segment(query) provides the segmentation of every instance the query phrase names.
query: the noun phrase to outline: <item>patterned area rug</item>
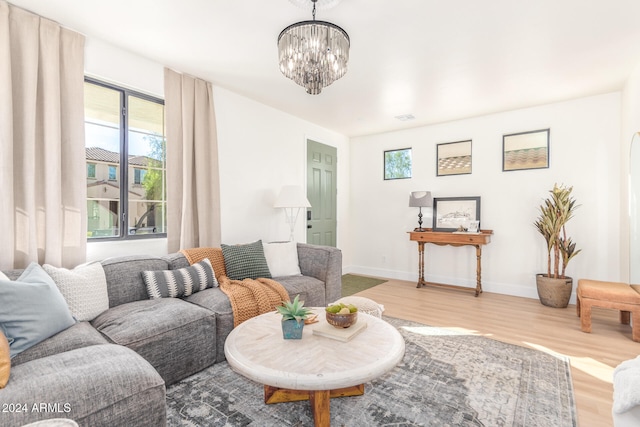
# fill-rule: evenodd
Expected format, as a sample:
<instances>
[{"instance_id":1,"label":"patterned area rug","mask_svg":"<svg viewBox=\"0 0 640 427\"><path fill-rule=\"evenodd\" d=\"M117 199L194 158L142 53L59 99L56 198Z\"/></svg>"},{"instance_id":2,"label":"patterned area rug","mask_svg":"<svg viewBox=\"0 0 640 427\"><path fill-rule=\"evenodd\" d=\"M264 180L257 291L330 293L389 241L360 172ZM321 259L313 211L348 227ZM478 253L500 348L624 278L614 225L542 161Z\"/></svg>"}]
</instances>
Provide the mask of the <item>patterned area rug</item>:
<instances>
[{"instance_id":1,"label":"patterned area rug","mask_svg":"<svg viewBox=\"0 0 640 427\"><path fill-rule=\"evenodd\" d=\"M384 318L399 329L406 341L406 354L400 365L386 375L365 385L365 395L331 399L331 426L505 426L560 427L578 425L568 360L530 349L503 343L483 337L468 335L397 319ZM167 388L168 426L313 426L312 412L307 401L267 405L263 404L263 387L233 372L225 361Z\"/></svg>"}]
</instances>

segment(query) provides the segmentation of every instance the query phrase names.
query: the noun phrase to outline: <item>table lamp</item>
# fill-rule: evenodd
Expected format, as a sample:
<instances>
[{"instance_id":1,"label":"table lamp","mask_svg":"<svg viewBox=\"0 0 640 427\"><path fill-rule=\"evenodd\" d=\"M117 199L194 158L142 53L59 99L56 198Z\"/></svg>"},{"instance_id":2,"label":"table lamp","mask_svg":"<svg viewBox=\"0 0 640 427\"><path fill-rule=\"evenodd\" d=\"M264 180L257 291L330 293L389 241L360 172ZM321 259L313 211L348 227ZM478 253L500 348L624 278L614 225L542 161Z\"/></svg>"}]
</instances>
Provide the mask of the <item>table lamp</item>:
<instances>
[{"instance_id":1,"label":"table lamp","mask_svg":"<svg viewBox=\"0 0 640 427\"><path fill-rule=\"evenodd\" d=\"M421 211L422 207L428 207L432 206L432 197L430 191L414 191L410 193L409 203L409 207L419 207L418 221L419 227L414 229L414 231L422 232L427 230L424 228L422 228L422 216L423 216Z\"/></svg>"}]
</instances>

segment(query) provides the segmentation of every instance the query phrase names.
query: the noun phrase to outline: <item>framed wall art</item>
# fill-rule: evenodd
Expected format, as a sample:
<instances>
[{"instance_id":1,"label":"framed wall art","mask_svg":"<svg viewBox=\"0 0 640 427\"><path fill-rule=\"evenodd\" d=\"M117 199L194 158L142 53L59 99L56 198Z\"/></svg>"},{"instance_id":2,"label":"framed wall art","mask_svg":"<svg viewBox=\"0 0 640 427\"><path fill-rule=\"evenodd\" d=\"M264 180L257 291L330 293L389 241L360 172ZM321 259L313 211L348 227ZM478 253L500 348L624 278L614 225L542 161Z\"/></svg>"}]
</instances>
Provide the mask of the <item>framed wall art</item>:
<instances>
[{"instance_id":1,"label":"framed wall art","mask_svg":"<svg viewBox=\"0 0 640 427\"><path fill-rule=\"evenodd\" d=\"M456 231L461 227L467 230L472 223L479 230L480 228L480 197L449 197L445 198L433 198L433 231L447 231L449 232Z\"/></svg>"},{"instance_id":2,"label":"framed wall art","mask_svg":"<svg viewBox=\"0 0 640 427\"><path fill-rule=\"evenodd\" d=\"M503 171L549 168L549 145L550 129L539 130L506 135L503 135Z\"/></svg>"},{"instance_id":3,"label":"framed wall art","mask_svg":"<svg viewBox=\"0 0 640 427\"><path fill-rule=\"evenodd\" d=\"M412 165L411 148L403 148L405 149L390 150L384 151L384 180L402 179L411 178L412 176Z\"/></svg>"},{"instance_id":4,"label":"framed wall art","mask_svg":"<svg viewBox=\"0 0 640 427\"><path fill-rule=\"evenodd\" d=\"M437 176L441 176L465 174L472 174L472 140L465 140L467 141L462 141L447 143L437 144Z\"/></svg>"}]
</instances>

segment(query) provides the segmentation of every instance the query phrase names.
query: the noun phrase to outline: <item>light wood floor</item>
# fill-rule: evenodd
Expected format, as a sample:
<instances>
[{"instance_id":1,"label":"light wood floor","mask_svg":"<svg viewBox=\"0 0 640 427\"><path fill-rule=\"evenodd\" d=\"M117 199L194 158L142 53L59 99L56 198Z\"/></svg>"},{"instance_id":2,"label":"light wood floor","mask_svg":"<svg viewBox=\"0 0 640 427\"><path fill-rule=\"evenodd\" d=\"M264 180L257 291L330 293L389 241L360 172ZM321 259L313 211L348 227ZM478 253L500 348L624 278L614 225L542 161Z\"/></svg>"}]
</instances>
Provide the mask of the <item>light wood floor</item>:
<instances>
[{"instance_id":1,"label":"light wood floor","mask_svg":"<svg viewBox=\"0 0 640 427\"><path fill-rule=\"evenodd\" d=\"M463 291L431 287L416 289L416 282L390 281L356 294L373 300L385 306L385 315L415 321L433 326L457 329L518 345L570 356L573 382L580 427L612 426L612 374L615 367L623 361L634 358L640 354L640 343L632 342L630 325L620 325L618 311L593 308L592 320L593 325L591 334L581 332L574 304L565 309L545 307L536 299L523 298L485 292L476 298L473 293Z\"/></svg>"}]
</instances>

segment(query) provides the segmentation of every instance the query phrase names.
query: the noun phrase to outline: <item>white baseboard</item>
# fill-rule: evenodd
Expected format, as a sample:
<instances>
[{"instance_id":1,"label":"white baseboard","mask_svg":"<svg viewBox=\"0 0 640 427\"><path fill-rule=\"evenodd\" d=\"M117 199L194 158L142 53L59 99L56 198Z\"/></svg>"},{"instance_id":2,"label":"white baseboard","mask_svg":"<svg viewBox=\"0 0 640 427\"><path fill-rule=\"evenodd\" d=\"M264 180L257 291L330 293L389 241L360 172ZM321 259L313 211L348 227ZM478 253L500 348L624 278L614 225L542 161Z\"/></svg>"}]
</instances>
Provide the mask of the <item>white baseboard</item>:
<instances>
[{"instance_id":1,"label":"white baseboard","mask_svg":"<svg viewBox=\"0 0 640 427\"><path fill-rule=\"evenodd\" d=\"M413 281L417 282L418 278L417 273L359 266L345 266L343 269L343 274L357 274L397 280L409 281ZM484 292L488 292L534 299L538 299L537 291L534 282L533 286L501 283L486 281L482 281L482 287ZM474 289L476 285L475 279L465 279L427 274L425 278L428 282L466 286ZM570 299L570 304L575 304L575 292Z\"/></svg>"}]
</instances>

